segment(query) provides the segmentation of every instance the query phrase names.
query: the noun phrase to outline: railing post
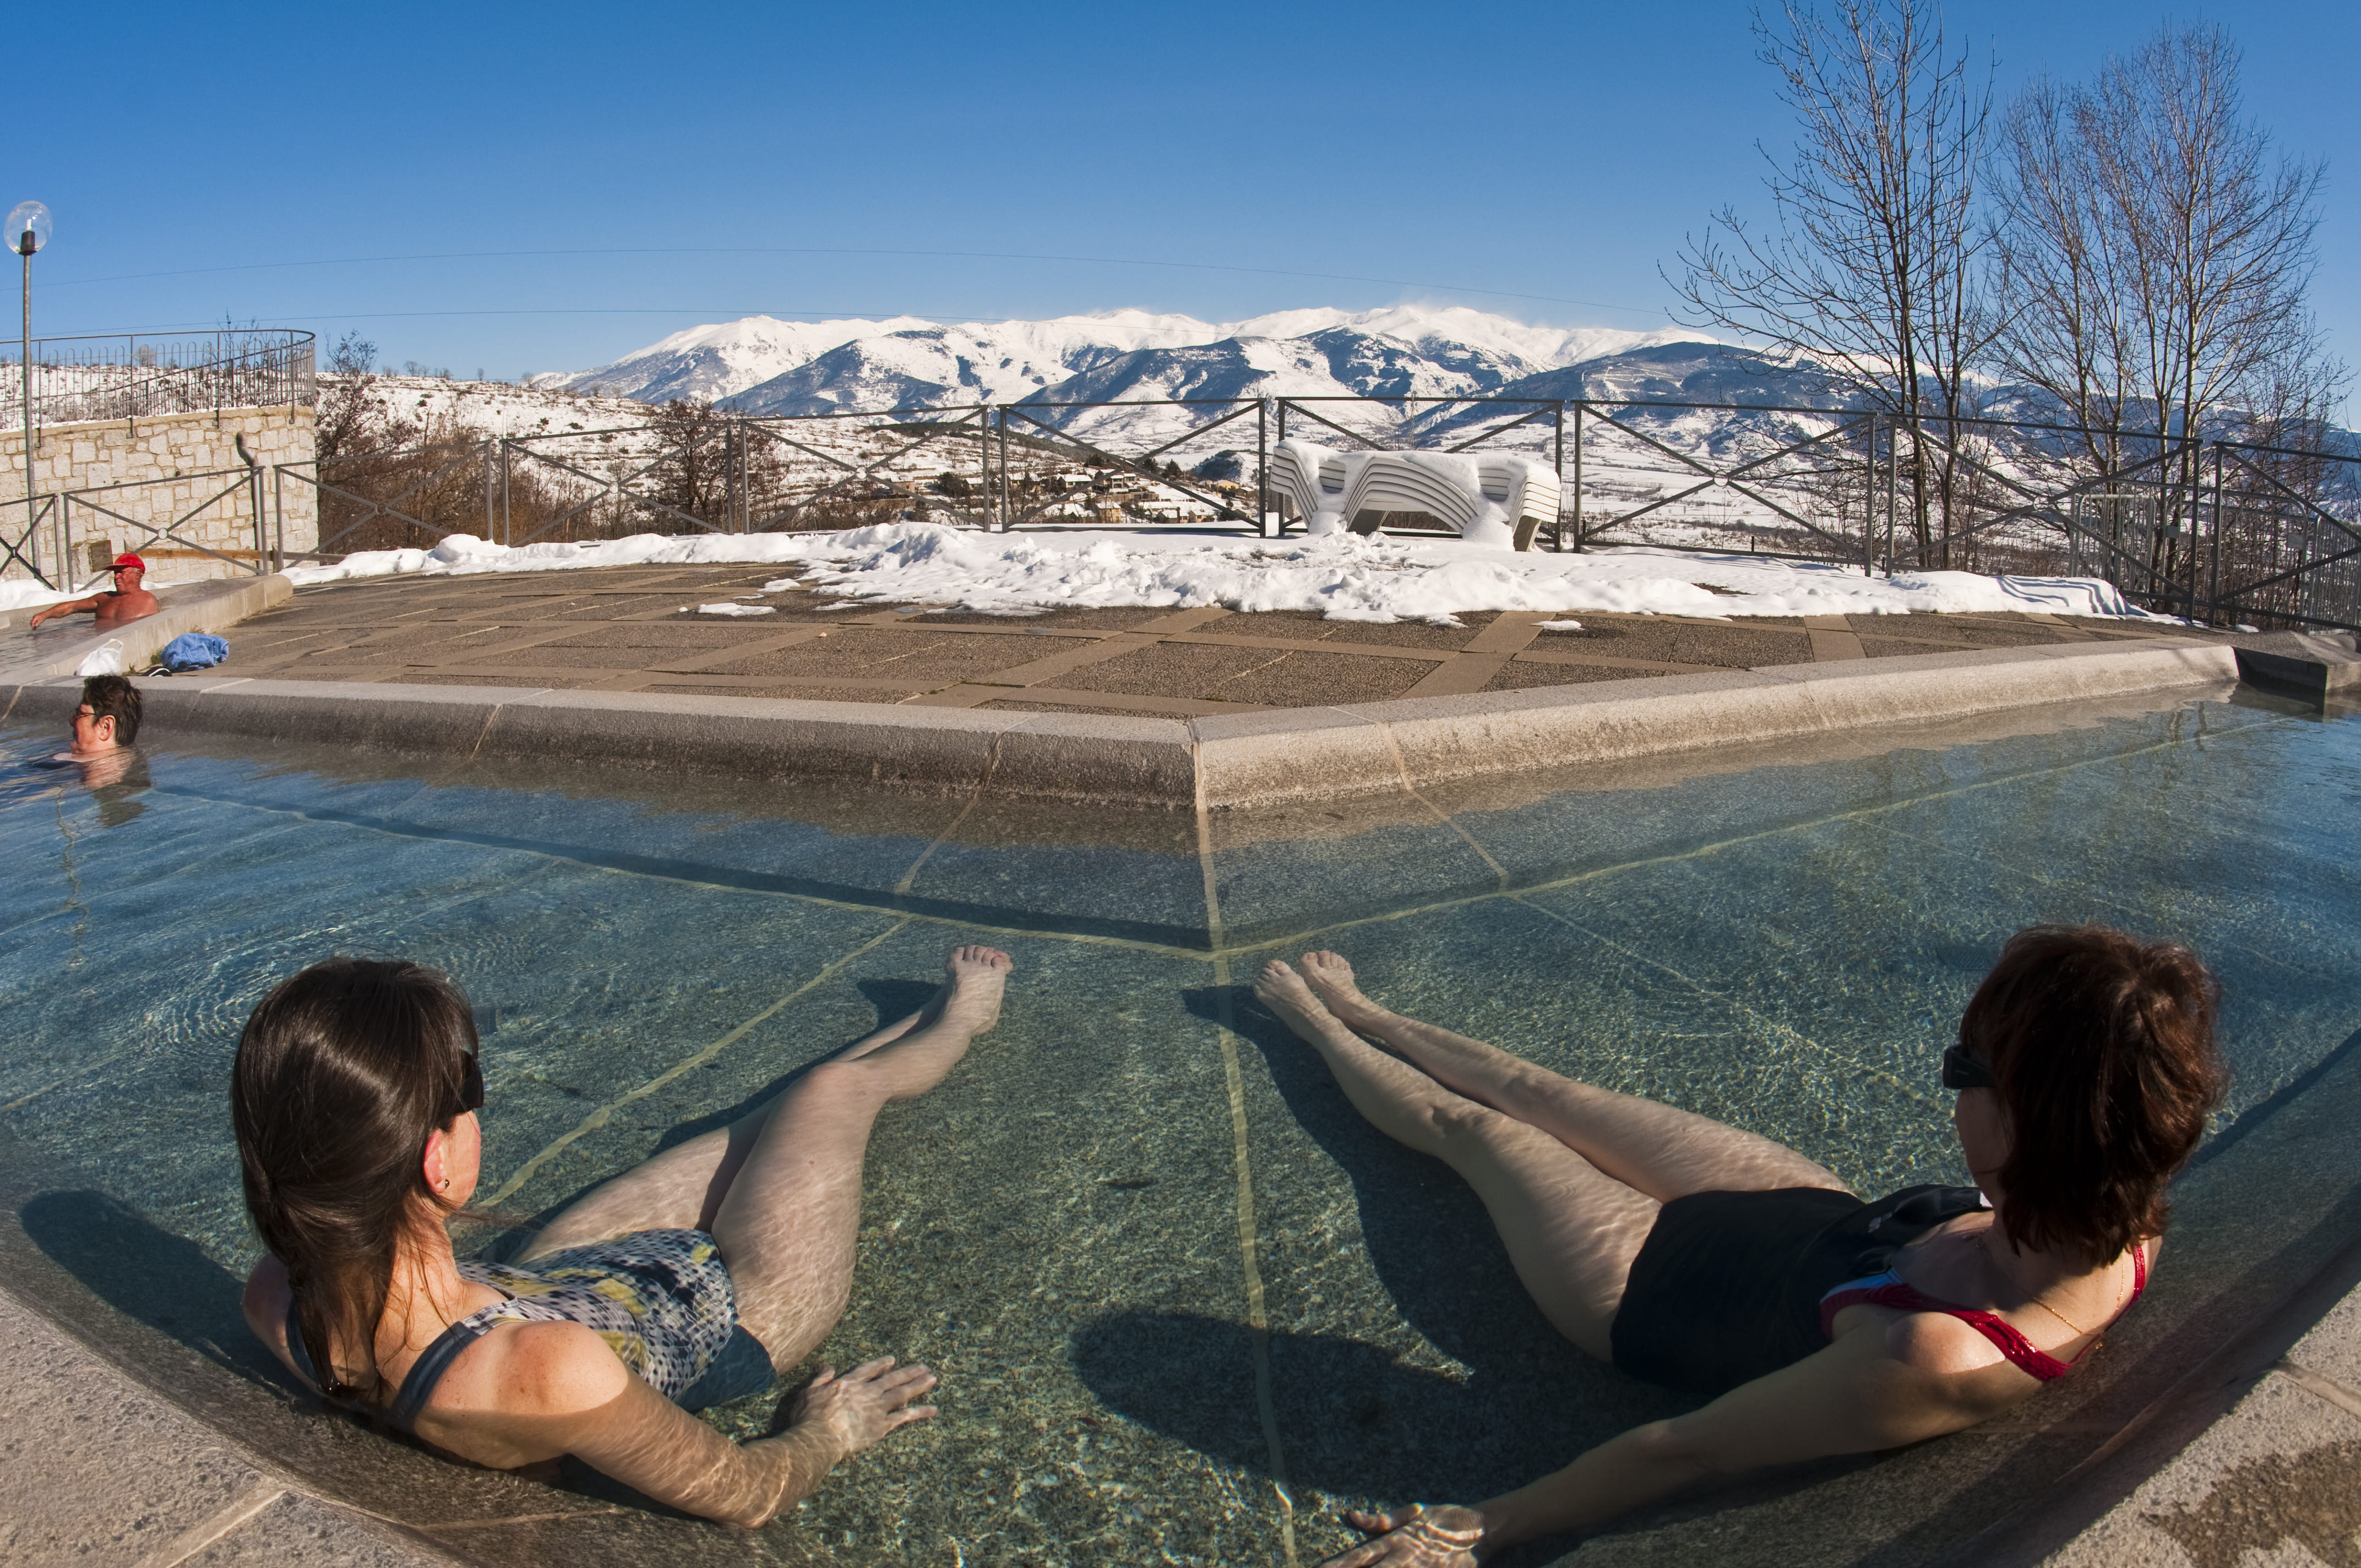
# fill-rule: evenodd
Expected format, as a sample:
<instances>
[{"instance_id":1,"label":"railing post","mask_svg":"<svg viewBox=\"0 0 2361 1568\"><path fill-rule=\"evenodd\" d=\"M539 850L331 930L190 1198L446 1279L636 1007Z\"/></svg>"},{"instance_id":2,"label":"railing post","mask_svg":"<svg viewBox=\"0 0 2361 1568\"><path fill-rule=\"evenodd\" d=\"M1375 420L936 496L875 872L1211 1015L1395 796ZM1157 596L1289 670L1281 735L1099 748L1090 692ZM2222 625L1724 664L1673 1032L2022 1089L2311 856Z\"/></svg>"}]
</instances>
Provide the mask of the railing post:
<instances>
[{"instance_id":1,"label":"railing post","mask_svg":"<svg viewBox=\"0 0 2361 1568\"><path fill-rule=\"evenodd\" d=\"M1894 423L1881 420L1883 429L1886 451L1886 481L1885 511L1887 551L1890 576L1895 552L1895 541L1898 480L1898 434ZM1923 549L1919 552L1918 565L1922 571L1926 565Z\"/></svg>"},{"instance_id":2,"label":"railing post","mask_svg":"<svg viewBox=\"0 0 2361 1568\"><path fill-rule=\"evenodd\" d=\"M2212 510L2211 566L2209 592L2209 620L2219 620L2221 616L2220 591L2223 516L2224 459L2222 444L2218 440L2213 444L2213 469Z\"/></svg>"},{"instance_id":3,"label":"railing post","mask_svg":"<svg viewBox=\"0 0 2361 1568\"><path fill-rule=\"evenodd\" d=\"M1565 400L1560 399L1555 408L1554 424L1554 466L1558 482L1560 499L1553 522L1552 547L1554 552L1563 553L1565 512Z\"/></svg>"},{"instance_id":4,"label":"railing post","mask_svg":"<svg viewBox=\"0 0 2361 1568\"><path fill-rule=\"evenodd\" d=\"M994 513L991 456L992 422L990 406L986 405L979 412L979 448L980 461L978 488L981 520L983 532L988 534L994 532Z\"/></svg>"},{"instance_id":5,"label":"railing post","mask_svg":"<svg viewBox=\"0 0 2361 1568\"><path fill-rule=\"evenodd\" d=\"M284 570L284 542L283 466L274 465L272 468L273 543L272 558L272 568L274 572Z\"/></svg>"},{"instance_id":6,"label":"railing post","mask_svg":"<svg viewBox=\"0 0 2361 1568\"><path fill-rule=\"evenodd\" d=\"M1260 537L1272 537L1275 532L1270 512L1268 477L1268 419L1270 400L1265 398L1257 400L1257 532Z\"/></svg>"},{"instance_id":7,"label":"railing post","mask_svg":"<svg viewBox=\"0 0 2361 1568\"><path fill-rule=\"evenodd\" d=\"M497 445L497 438L488 438L482 448L483 457L482 487L483 490L484 538L488 543L496 536L495 519L495 500L493 486L495 452Z\"/></svg>"},{"instance_id":8,"label":"railing post","mask_svg":"<svg viewBox=\"0 0 2361 1568\"><path fill-rule=\"evenodd\" d=\"M513 548L513 521L511 507L511 447L509 440L503 436L500 442L500 512L501 543Z\"/></svg>"},{"instance_id":9,"label":"railing post","mask_svg":"<svg viewBox=\"0 0 2361 1568\"><path fill-rule=\"evenodd\" d=\"M1587 521L1583 508L1587 400L1574 403L1574 454L1571 498L1574 530L1574 553L1587 552Z\"/></svg>"},{"instance_id":10,"label":"railing post","mask_svg":"<svg viewBox=\"0 0 2361 1568\"><path fill-rule=\"evenodd\" d=\"M1009 473L1008 443L1008 408L1002 404L998 410L998 434L997 474L999 488L999 532L1005 533L1010 530L1013 504Z\"/></svg>"}]
</instances>

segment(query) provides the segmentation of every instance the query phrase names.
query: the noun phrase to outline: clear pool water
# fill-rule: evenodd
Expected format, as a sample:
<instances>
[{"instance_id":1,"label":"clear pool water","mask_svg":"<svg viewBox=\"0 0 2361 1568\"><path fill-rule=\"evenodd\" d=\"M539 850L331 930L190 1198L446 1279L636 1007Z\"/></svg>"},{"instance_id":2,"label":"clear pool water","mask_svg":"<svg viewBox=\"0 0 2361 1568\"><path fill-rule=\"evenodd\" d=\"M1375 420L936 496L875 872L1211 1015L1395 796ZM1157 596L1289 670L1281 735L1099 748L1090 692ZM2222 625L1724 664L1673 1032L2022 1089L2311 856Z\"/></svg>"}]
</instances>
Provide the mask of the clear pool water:
<instances>
[{"instance_id":1,"label":"clear pool water","mask_svg":"<svg viewBox=\"0 0 2361 1568\"><path fill-rule=\"evenodd\" d=\"M1222 820L1025 808L956 799L852 799L754 785L165 743L100 791L44 762L56 736L0 730L1 1151L27 1234L106 1299L249 1383L269 1379L222 1303L257 1254L240 1207L223 1085L244 1014L275 980L331 951L406 955L449 970L477 1002L487 1041L487 1192L523 1219L755 1102L793 1072L918 1002L947 945L989 940L1017 959L1004 1024L931 1098L887 1113L873 1145L855 1304L822 1356L840 1365L886 1351L939 1367L944 1415L851 1462L795 1519L795 1540L847 1562L1312 1562L1347 1541L1334 1509L1364 1500L1471 1498L1540 1472L1668 1400L1576 1357L1525 1304L1473 1201L1442 1169L1373 1135L1240 984L1267 954L1337 947L1388 1002L1611 1087L1662 1097L1795 1144L1864 1190L1959 1176L1934 1066L1963 1002L2007 932L2032 921L2095 919L2191 941L2223 978L2237 1112L2306 1072L2356 1029L2361 725L2213 701L2011 738L1921 737L1895 749L1686 773L1673 766ZM666 1559L754 1550L685 1523L633 1550ZM712 1418L749 1432L771 1417L759 1400Z\"/></svg>"}]
</instances>

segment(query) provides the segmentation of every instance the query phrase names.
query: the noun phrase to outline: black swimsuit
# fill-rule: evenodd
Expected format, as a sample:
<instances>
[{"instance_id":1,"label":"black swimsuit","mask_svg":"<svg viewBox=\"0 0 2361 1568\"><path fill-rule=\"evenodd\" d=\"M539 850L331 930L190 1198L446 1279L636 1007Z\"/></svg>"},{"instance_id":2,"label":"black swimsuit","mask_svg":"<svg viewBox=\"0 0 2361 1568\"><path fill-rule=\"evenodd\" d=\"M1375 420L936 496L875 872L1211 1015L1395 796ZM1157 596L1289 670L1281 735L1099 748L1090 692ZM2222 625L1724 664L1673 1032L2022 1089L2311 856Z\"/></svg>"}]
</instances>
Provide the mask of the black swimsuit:
<instances>
[{"instance_id":1,"label":"black swimsuit","mask_svg":"<svg viewBox=\"0 0 2361 1568\"><path fill-rule=\"evenodd\" d=\"M1894 1252L1953 1218L1986 1208L1978 1189L1916 1185L1870 1203L1834 1190L1806 1188L1694 1193L1664 1204L1635 1260L1609 1334L1614 1365L1648 1382L1693 1393L1718 1394L1807 1357L1827 1346L1820 1321L1821 1298L1839 1284L1880 1272Z\"/></svg>"}]
</instances>

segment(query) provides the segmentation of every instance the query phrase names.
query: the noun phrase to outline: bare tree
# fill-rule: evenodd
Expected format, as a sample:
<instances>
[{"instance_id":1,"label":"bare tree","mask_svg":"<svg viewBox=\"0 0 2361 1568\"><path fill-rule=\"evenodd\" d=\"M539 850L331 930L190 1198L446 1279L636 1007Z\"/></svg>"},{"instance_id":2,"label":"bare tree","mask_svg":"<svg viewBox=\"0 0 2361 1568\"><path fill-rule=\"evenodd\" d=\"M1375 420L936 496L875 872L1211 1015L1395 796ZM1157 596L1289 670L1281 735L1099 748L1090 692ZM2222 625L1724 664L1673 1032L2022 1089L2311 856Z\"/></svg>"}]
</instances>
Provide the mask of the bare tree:
<instances>
[{"instance_id":1,"label":"bare tree","mask_svg":"<svg viewBox=\"0 0 2361 1568\"><path fill-rule=\"evenodd\" d=\"M375 344L356 333L347 333L330 348L324 363L315 411L315 450L320 458L330 460L382 445L387 415L381 400L376 396Z\"/></svg>"},{"instance_id":2,"label":"bare tree","mask_svg":"<svg viewBox=\"0 0 2361 1568\"><path fill-rule=\"evenodd\" d=\"M746 429L740 416L703 400L681 399L662 405L648 423L657 444L649 478L661 505L730 530L753 525L779 501L789 477L780 446ZM650 521L669 529L660 514Z\"/></svg>"},{"instance_id":3,"label":"bare tree","mask_svg":"<svg viewBox=\"0 0 2361 1568\"><path fill-rule=\"evenodd\" d=\"M2000 345L2005 370L2046 394L2073 425L2076 465L2098 480L2122 476L2151 493L2154 514L2142 552L2151 587L2180 580L2195 597L2196 537L2167 523L2195 504L2206 437L2313 450L2325 436L2347 373L2329 354L2304 299L2313 275L2323 164L2273 156L2268 133L2242 114L2236 48L2218 25L2162 31L2130 55L2109 60L2087 85L2036 81L2010 106L2003 131L1996 187L1996 288L2009 324ZM2259 458L2301 483L2320 466L2272 455Z\"/></svg>"},{"instance_id":4,"label":"bare tree","mask_svg":"<svg viewBox=\"0 0 2361 1568\"><path fill-rule=\"evenodd\" d=\"M2292 428L2327 417L2346 375L2327 353L2304 299L2315 268L2314 239L2325 166L2271 156L2268 133L2241 114L2237 49L2217 25L2161 33L2130 56L2111 59L2087 86L2037 80L2010 106L2004 128L1996 193L1998 286L2009 327L2000 344L2005 369L2049 396L2075 425L2186 436ZM2109 469L2156 456L2161 447L2093 436L2088 455Z\"/></svg>"},{"instance_id":5,"label":"bare tree","mask_svg":"<svg viewBox=\"0 0 2361 1568\"><path fill-rule=\"evenodd\" d=\"M1960 499L1960 422L1979 412L1971 373L1986 354L1993 330L1979 258L1989 238L1978 211L1978 179L1985 156L1992 100L1989 69L1978 77L1965 48L1949 47L1935 0L1836 0L1828 15L1791 3L1754 16L1759 57L1781 74L1781 96L1799 121L1793 159L1766 177L1776 225L1758 229L1727 206L1682 251L1685 276L1673 284L1687 303L1690 325L1718 326L1821 366L1858 405L1894 416L1908 433L1911 521L1921 560L1947 564Z\"/></svg>"}]
</instances>

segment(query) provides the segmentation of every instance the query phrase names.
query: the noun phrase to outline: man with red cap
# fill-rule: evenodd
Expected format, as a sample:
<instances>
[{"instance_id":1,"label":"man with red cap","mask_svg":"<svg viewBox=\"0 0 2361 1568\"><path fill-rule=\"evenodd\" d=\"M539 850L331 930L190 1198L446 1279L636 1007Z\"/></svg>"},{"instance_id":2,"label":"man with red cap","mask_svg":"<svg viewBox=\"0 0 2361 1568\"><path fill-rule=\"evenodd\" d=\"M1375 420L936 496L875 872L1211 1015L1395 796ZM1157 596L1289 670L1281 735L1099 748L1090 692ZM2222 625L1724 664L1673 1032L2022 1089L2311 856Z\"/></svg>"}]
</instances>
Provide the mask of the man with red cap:
<instances>
[{"instance_id":1,"label":"man with red cap","mask_svg":"<svg viewBox=\"0 0 2361 1568\"><path fill-rule=\"evenodd\" d=\"M143 559L136 554L126 553L117 556L113 564L114 589L46 607L30 616L27 628L38 628L45 620L87 611L95 612L97 629L104 630L157 613L160 607L157 598L142 587L146 566Z\"/></svg>"}]
</instances>

